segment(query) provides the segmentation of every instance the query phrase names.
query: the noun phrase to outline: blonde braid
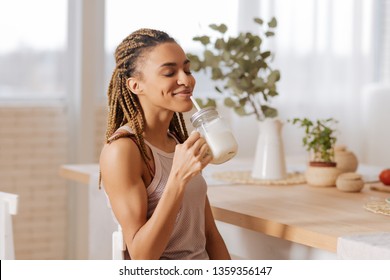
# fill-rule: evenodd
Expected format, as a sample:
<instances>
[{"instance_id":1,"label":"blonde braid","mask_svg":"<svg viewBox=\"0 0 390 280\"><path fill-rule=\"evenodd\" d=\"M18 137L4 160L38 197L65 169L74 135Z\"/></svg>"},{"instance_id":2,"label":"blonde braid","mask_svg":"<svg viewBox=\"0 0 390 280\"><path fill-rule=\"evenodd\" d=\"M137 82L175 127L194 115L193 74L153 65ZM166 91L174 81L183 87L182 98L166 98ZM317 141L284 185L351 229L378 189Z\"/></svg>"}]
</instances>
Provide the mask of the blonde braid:
<instances>
[{"instance_id":1,"label":"blonde braid","mask_svg":"<svg viewBox=\"0 0 390 280\"><path fill-rule=\"evenodd\" d=\"M180 143L182 143L188 138L188 134L186 129L184 120L183 115L182 113L175 113L171 121L170 126L169 128L171 132L175 134L175 135L178 139Z\"/></svg>"},{"instance_id":2,"label":"blonde braid","mask_svg":"<svg viewBox=\"0 0 390 280\"><path fill-rule=\"evenodd\" d=\"M185 141L188 137L188 132L186 127L184 118L183 113L179 113L180 120L180 124L183 132L184 134L184 139Z\"/></svg>"}]
</instances>

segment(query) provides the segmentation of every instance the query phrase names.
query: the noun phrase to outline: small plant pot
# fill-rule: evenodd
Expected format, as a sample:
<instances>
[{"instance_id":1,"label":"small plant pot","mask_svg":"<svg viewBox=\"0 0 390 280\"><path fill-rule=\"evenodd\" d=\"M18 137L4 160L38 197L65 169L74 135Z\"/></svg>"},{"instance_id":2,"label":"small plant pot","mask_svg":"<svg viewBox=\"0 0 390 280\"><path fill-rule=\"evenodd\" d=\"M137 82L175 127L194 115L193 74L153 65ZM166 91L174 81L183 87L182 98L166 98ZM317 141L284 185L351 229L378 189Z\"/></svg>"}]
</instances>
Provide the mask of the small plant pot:
<instances>
[{"instance_id":1,"label":"small plant pot","mask_svg":"<svg viewBox=\"0 0 390 280\"><path fill-rule=\"evenodd\" d=\"M331 163L323 162L310 162L305 173L305 177L307 182L309 186L324 187L334 187L336 184L337 177L343 172L337 168L335 162L329 162Z\"/></svg>"},{"instance_id":2,"label":"small plant pot","mask_svg":"<svg viewBox=\"0 0 390 280\"><path fill-rule=\"evenodd\" d=\"M336 186L338 190L345 192L360 192L364 186L364 181L362 180L362 176L356 173L350 172L348 173L344 173L338 176L337 180L336 181Z\"/></svg>"}]
</instances>

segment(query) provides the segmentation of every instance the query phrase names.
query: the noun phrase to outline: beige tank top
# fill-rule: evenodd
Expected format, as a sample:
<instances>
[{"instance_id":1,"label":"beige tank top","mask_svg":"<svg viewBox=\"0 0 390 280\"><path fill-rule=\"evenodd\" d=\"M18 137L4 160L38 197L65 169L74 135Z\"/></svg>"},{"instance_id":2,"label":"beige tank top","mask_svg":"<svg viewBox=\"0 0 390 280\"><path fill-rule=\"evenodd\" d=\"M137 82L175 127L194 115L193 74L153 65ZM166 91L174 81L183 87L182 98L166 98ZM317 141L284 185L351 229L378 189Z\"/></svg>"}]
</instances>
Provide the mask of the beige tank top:
<instances>
[{"instance_id":1,"label":"beige tank top","mask_svg":"<svg viewBox=\"0 0 390 280\"><path fill-rule=\"evenodd\" d=\"M180 209L177 215L175 226L167 246L160 259L170 259L174 260L191 259L209 259L206 249L205 226L205 206L207 190L207 185L202 175L198 175L191 180L186 187L185 192ZM173 161L174 153L167 153L153 146L149 142L144 141L150 148L153 154L155 165L155 174L153 180L147 188L148 200L148 210L147 215L148 219L151 217L162 195L170 173ZM131 133L130 127L125 126L120 127Z\"/></svg>"}]
</instances>

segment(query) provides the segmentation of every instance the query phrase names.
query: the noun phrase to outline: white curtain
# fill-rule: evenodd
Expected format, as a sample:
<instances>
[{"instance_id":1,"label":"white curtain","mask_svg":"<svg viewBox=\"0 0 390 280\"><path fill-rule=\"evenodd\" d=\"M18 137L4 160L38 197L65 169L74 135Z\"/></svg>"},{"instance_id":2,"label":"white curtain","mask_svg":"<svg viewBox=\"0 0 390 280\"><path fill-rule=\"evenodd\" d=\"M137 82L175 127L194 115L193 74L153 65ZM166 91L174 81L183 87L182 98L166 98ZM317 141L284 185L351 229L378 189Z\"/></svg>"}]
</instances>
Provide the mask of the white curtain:
<instances>
[{"instance_id":1,"label":"white curtain","mask_svg":"<svg viewBox=\"0 0 390 280\"><path fill-rule=\"evenodd\" d=\"M338 120L338 143L346 145L358 154L362 153L362 140L365 136L361 134L361 92L366 85L379 80L378 63L380 59L376 53L379 43L378 22L376 15L385 2L372 0L345 0L341 1L333 0L260 0L254 7L258 7L260 17L266 20L274 16L279 20L275 38L271 39L270 47L275 53L274 67L281 71L281 80L279 84L279 97L275 98L274 104L279 110L280 118L289 119L296 117L325 118L332 117ZM296 129L286 123L285 132L288 136L285 145L289 153L297 152L302 148L300 144L301 138L297 134ZM247 1L245 5L253 5L254 1Z\"/></svg>"},{"instance_id":2,"label":"white curtain","mask_svg":"<svg viewBox=\"0 0 390 280\"><path fill-rule=\"evenodd\" d=\"M381 44L381 49L379 58L379 62L381 66L380 74L381 80L384 84L390 84L390 0L382 0L382 5L378 9L379 18L380 18L379 24L382 28L380 34L382 34L381 39L382 37Z\"/></svg>"}]
</instances>

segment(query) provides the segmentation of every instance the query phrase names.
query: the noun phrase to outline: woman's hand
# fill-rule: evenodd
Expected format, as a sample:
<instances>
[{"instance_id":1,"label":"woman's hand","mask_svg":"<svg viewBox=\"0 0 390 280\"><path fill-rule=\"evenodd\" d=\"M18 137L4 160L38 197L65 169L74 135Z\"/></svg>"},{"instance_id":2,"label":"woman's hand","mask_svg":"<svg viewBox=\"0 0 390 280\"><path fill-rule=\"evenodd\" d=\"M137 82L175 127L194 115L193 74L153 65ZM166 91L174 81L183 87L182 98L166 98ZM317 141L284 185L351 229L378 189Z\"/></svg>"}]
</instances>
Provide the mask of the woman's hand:
<instances>
[{"instance_id":1,"label":"woman's hand","mask_svg":"<svg viewBox=\"0 0 390 280\"><path fill-rule=\"evenodd\" d=\"M206 142L205 139L200 136L199 132L193 132L185 142L181 144L176 145L171 174L172 175L186 183L192 178L200 173L203 168L209 164L212 159L212 155Z\"/></svg>"}]
</instances>

